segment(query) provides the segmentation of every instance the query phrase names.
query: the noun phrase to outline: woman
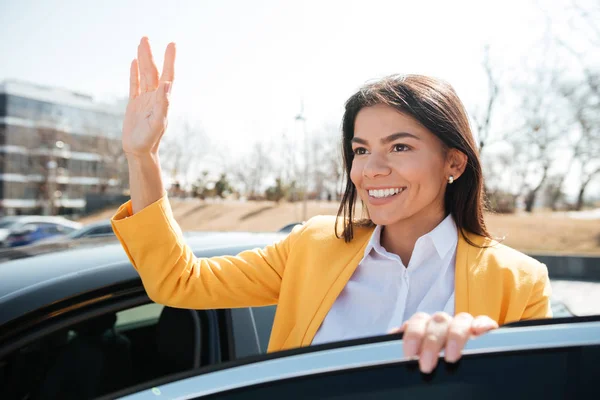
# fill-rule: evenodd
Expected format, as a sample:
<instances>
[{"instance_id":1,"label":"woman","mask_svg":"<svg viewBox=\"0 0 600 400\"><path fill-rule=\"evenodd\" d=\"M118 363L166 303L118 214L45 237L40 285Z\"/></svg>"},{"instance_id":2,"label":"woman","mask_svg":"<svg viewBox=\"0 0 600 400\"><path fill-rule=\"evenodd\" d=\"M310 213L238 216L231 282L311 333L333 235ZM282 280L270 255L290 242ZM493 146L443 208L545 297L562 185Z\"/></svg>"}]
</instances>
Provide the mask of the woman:
<instances>
[{"instance_id":1,"label":"woman","mask_svg":"<svg viewBox=\"0 0 600 400\"><path fill-rule=\"evenodd\" d=\"M159 143L166 127L170 91L174 77L175 44L168 45L160 80L147 38L142 39L131 67L130 98L123 127L123 147L129 163L131 200L122 206L112 220L115 231L150 296L156 302L176 307L202 309L278 305L268 351L395 331L404 331L404 354L410 357L418 357L421 370L429 374L435 367L442 349L448 362L457 362L467 340L511 321L550 317L548 274L544 265L491 239L483 220L483 182L480 162L464 108L452 88L442 81L420 76L390 77L365 86L348 100L343 121L343 152L348 181L338 217L313 217L281 241L263 249L241 252L238 256L197 259L185 243L165 195L158 154ZM357 198L363 203L369 219L358 221L353 212Z\"/></svg>"}]
</instances>

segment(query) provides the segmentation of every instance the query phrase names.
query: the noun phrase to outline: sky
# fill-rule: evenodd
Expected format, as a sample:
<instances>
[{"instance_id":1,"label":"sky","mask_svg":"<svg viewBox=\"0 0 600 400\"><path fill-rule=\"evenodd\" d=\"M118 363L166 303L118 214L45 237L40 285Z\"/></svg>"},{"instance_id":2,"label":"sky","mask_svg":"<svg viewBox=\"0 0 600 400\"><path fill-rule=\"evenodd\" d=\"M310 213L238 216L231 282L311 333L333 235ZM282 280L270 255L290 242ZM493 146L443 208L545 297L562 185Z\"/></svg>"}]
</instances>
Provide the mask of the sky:
<instances>
[{"instance_id":1,"label":"sky","mask_svg":"<svg viewBox=\"0 0 600 400\"><path fill-rule=\"evenodd\" d=\"M392 0L294 1L200 0L196 1L116 0L93 1L73 0L0 0L0 80L17 79L84 92L104 101L127 96L129 66L142 36L148 36L160 70L166 45L171 41L176 42L178 50L171 113L172 120L185 120L202 127L215 147L234 157L248 151L254 141L274 141L284 134L299 135L299 128L294 119L303 103L309 133L315 134L324 126L339 126L345 100L365 82L393 73L417 73L436 76L450 81L469 109L483 103L486 95L486 79L481 65L484 45L491 44L493 61L500 68L513 68L522 64L547 30L545 16L549 12L559 15L562 2L527 1L408 1Z\"/></svg>"}]
</instances>

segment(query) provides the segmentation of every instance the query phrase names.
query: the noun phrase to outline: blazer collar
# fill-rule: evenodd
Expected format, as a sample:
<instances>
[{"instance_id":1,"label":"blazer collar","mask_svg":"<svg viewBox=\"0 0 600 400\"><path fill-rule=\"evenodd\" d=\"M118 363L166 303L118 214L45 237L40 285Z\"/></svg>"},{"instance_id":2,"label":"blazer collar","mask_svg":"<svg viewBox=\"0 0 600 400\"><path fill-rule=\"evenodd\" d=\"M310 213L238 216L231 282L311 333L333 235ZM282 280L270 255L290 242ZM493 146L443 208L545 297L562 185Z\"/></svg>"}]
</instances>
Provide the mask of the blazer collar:
<instances>
[{"instance_id":1,"label":"blazer collar","mask_svg":"<svg viewBox=\"0 0 600 400\"><path fill-rule=\"evenodd\" d=\"M349 243L342 245L347 246L344 250L339 252L339 260L334 264L330 266L332 268L327 275L323 277L326 281L323 286L318 285L326 290L322 293L314 293L314 295L321 296L322 300L318 308L314 310L310 321L301 342L304 345L309 345L312 341L322 323L335 301L346 285L352 276L362 259L367 246L374 230L374 227L366 228L359 228L355 227L353 240ZM338 240L343 242L343 238Z\"/></svg>"}]
</instances>

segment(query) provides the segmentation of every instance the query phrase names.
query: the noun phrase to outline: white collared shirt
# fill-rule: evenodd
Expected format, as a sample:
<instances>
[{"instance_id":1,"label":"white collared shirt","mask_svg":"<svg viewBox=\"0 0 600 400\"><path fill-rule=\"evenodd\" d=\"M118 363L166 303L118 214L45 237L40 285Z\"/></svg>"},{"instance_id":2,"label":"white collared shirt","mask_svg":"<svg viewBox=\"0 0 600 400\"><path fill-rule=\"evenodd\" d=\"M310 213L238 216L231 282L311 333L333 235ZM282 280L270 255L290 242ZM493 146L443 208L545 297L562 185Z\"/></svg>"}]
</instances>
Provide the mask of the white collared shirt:
<instances>
[{"instance_id":1,"label":"white collared shirt","mask_svg":"<svg viewBox=\"0 0 600 400\"><path fill-rule=\"evenodd\" d=\"M334 303L319 329L312 344L386 334L390 329L399 327L415 313L421 311L430 314L441 311L454 315L454 269L458 236L458 230L452 217L448 215L437 227L417 240L409 263L406 268L399 257L387 251L380 243L382 226L376 227L366 248L364 256L353 275Z\"/></svg>"}]
</instances>

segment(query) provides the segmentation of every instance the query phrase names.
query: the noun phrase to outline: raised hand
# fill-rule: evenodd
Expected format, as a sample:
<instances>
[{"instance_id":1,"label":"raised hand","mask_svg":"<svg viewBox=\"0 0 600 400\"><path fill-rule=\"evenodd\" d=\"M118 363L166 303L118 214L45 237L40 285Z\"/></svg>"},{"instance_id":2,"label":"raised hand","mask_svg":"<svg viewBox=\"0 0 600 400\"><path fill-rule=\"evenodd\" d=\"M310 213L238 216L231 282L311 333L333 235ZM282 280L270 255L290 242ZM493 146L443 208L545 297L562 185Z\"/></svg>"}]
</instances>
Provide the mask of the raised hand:
<instances>
[{"instance_id":1,"label":"raised hand","mask_svg":"<svg viewBox=\"0 0 600 400\"><path fill-rule=\"evenodd\" d=\"M138 47L138 57L132 61L130 69L130 82L129 101L127 106L123 124L122 145L126 156L138 156L157 155L160 141L167 127L168 119L169 97L174 78L174 67L176 52L175 43L170 43L166 48L162 73L159 79L159 73L154 62L148 38L143 36Z\"/></svg>"}]
</instances>

